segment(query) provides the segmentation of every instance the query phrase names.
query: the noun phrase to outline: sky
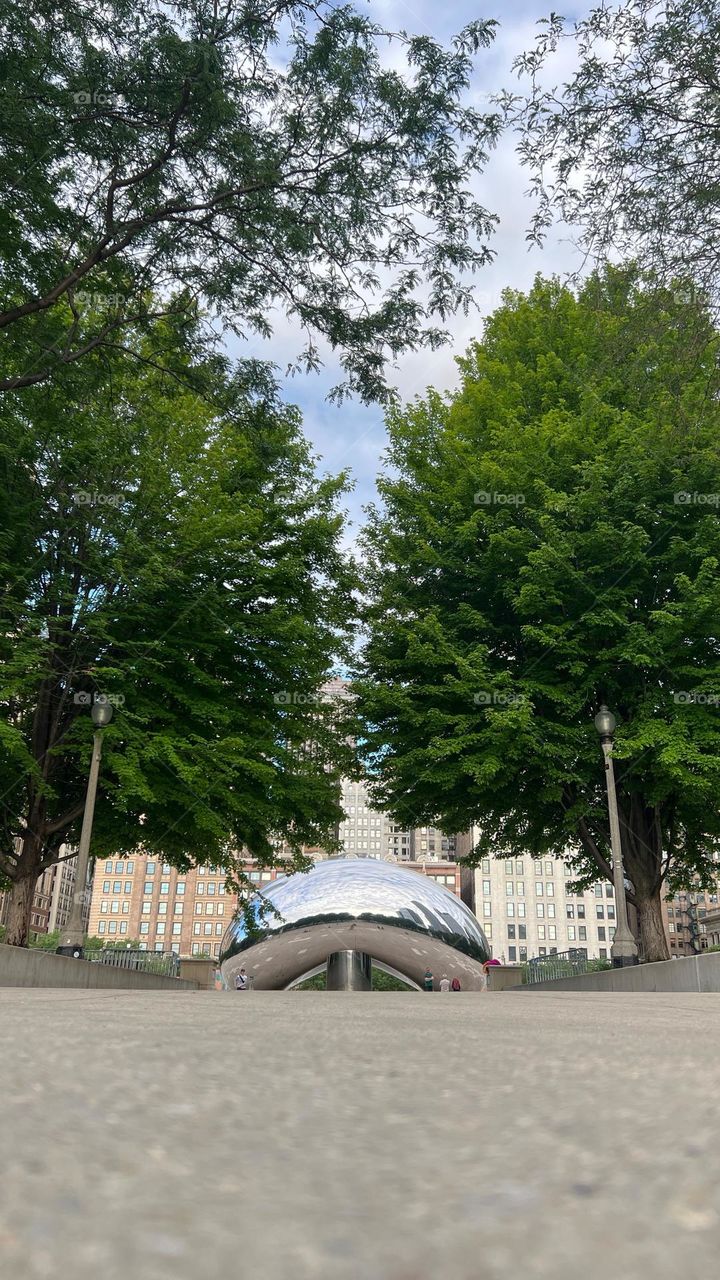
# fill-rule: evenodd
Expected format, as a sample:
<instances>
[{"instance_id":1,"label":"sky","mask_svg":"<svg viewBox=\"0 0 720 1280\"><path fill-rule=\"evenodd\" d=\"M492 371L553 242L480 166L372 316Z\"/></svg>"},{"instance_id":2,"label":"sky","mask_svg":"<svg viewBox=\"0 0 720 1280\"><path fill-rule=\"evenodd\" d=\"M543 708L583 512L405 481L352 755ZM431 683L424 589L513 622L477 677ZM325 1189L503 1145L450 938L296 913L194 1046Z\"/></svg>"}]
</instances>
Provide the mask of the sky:
<instances>
[{"instance_id":1,"label":"sky","mask_svg":"<svg viewBox=\"0 0 720 1280\"><path fill-rule=\"evenodd\" d=\"M463 354L471 340L482 335L482 315L491 313L500 303L503 288L529 289L536 274L565 276L580 266L580 255L573 245L571 228L553 229L542 249L527 244L526 235L534 204L526 194L530 173L521 166L512 135L503 139L472 187L481 203L501 219L491 243L496 259L473 277L475 302L480 310L451 318L447 325L452 340L440 350L405 354L387 376L405 403L432 386L440 391L452 390L459 382L455 356ZM342 380L340 365L330 357L320 374L301 374L281 380L285 399L301 407L304 431L317 458L317 471L335 473L348 469L355 487L344 503L348 514L347 543L351 546L363 519L363 507L376 498L375 480L382 467L386 436L383 408L364 405L356 398L335 406L326 399L330 388ZM443 4L421 0L368 0L355 3L389 29L428 34L445 43L470 20L495 17L501 25L492 46L479 52L470 93L476 105L481 105L484 96L518 84L512 65L515 56L533 45L539 20L560 6L550 0L450 0ZM292 322L279 315L272 341L247 344L252 350L230 347L231 355L255 354L274 361L282 371L302 347L302 337ZM555 62L553 78L566 79L572 68L571 42ZM565 4L560 10L568 20L582 16L592 5Z\"/></svg>"}]
</instances>

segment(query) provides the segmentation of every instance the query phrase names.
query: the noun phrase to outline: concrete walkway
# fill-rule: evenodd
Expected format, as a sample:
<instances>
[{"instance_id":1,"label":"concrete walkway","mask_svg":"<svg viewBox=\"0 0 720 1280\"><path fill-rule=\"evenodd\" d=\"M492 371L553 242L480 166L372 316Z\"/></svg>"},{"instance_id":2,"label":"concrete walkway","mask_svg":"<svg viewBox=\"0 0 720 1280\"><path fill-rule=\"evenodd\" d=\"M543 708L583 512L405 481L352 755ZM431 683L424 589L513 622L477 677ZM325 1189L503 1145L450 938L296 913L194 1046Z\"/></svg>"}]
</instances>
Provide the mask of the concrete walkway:
<instances>
[{"instance_id":1,"label":"concrete walkway","mask_svg":"<svg viewBox=\"0 0 720 1280\"><path fill-rule=\"evenodd\" d=\"M0 1205L0 1276L28 1280L367 1280L659 1280L717 1273L720 1250L720 1152L718 1112L720 995L497 994L193 993L0 990L0 1143L3 1153Z\"/></svg>"}]
</instances>

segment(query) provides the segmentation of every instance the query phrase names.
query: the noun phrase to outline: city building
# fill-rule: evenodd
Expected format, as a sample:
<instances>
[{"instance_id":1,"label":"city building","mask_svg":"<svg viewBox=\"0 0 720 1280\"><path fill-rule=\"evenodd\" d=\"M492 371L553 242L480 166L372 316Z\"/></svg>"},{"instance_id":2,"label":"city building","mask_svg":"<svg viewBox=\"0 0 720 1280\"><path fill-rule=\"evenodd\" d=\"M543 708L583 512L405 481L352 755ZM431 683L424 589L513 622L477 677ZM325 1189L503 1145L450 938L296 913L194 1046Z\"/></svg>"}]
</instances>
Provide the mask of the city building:
<instances>
[{"instance_id":1,"label":"city building","mask_svg":"<svg viewBox=\"0 0 720 1280\"><path fill-rule=\"evenodd\" d=\"M37 881L32 905L30 927L35 933L52 933L64 927L68 918L75 890L76 858L69 858L43 872ZM7 921L10 894L6 891L0 893L0 925L6 925ZM89 894L85 907L85 915L86 921L89 912ZM60 852L66 852L64 845Z\"/></svg>"},{"instance_id":2,"label":"city building","mask_svg":"<svg viewBox=\"0 0 720 1280\"><path fill-rule=\"evenodd\" d=\"M431 861L449 861L455 858L456 836L443 834L438 828L428 826L405 831L392 821L388 814L373 808L366 785L362 781L344 780L342 784L342 805L346 816L339 826L339 838L341 845L341 856L372 857L382 859L390 857L402 862Z\"/></svg>"}]
</instances>

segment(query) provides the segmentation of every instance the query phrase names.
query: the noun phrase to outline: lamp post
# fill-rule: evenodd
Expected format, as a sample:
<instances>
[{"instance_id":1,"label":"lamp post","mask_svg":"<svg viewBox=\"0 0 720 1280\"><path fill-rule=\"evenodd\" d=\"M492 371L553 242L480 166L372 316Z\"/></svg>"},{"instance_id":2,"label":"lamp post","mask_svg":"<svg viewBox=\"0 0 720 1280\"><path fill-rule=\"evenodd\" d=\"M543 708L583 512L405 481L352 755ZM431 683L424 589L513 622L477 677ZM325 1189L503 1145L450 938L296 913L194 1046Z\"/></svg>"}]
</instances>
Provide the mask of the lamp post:
<instances>
[{"instance_id":1,"label":"lamp post","mask_svg":"<svg viewBox=\"0 0 720 1280\"><path fill-rule=\"evenodd\" d=\"M594 723L601 740L605 766L613 869L614 892L617 912L617 920L614 938L611 949L611 959L614 967L623 967L638 964L638 950L636 942L628 923L620 829L612 757L613 734L616 726L616 718L603 704L594 719Z\"/></svg>"},{"instance_id":2,"label":"lamp post","mask_svg":"<svg viewBox=\"0 0 720 1280\"><path fill-rule=\"evenodd\" d=\"M92 706L91 713L94 726L93 747L80 840L77 857L75 887L70 913L66 927L61 932L57 953L78 958L83 958L84 924L84 910L91 835L102 745L102 729L110 722L113 712L112 705L106 701L101 702L95 701Z\"/></svg>"}]
</instances>

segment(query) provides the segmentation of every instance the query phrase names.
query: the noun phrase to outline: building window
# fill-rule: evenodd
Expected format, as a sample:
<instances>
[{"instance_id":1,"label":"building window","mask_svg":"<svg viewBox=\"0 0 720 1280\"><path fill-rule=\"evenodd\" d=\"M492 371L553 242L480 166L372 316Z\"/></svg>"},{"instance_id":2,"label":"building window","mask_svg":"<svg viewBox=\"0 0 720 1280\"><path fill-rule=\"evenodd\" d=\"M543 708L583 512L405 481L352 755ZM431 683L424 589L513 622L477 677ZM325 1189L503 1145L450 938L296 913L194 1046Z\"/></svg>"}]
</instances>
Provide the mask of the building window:
<instances>
[{"instance_id":1,"label":"building window","mask_svg":"<svg viewBox=\"0 0 720 1280\"><path fill-rule=\"evenodd\" d=\"M493 924L489 923L484 926L484 930L485 934L488 939L492 939L492 925Z\"/></svg>"},{"instance_id":2,"label":"building window","mask_svg":"<svg viewBox=\"0 0 720 1280\"><path fill-rule=\"evenodd\" d=\"M124 886L124 890L125 894L130 894L132 890L132 881L126 881Z\"/></svg>"},{"instance_id":3,"label":"building window","mask_svg":"<svg viewBox=\"0 0 720 1280\"><path fill-rule=\"evenodd\" d=\"M105 934L106 930L106 922L103 920L98 922L98 934L101 935Z\"/></svg>"},{"instance_id":4,"label":"building window","mask_svg":"<svg viewBox=\"0 0 720 1280\"><path fill-rule=\"evenodd\" d=\"M602 897L603 892L603 888L602 884L597 884L593 886L593 890L596 897Z\"/></svg>"},{"instance_id":5,"label":"building window","mask_svg":"<svg viewBox=\"0 0 720 1280\"><path fill-rule=\"evenodd\" d=\"M210 915L214 914L215 903L211 902L207 902L205 906L205 914Z\"/></svg>"},{"instance_id":6,"label":"building window","mask_svg":"<svg viewBox=\"0 0 720 1280\"><path fill-rule=\"evenodd\" d=\"M141 935L145 935L149 933L149 922L144 921L140 923L140 928L139 930Z\"/></svg>"},{"instance_id":7,"label":"building window","mask_svg":"<svg viewBox=\"0 0 720 1280\"><path fill-rule=\"evenodd\" d=\"M212 922L207 922L204 926L204 933L207 937L212 934Z\"/></svg>"},{"instance_id":8,"label":"building window","mask_svg":"<svg viewBox=\"0 0 720 1280\"><path fill-rule=\"evenodd\" d=\"M193 931L194 935L200 935L202 932L202 922L195 922L193 927Z\"/></svg>"},{"instance_id":9,"label":"building window","mask_svg":"<svg viewBox=\"0 0 720 1280\"><path fill-rule=\"evenodd\" d=\"M517 948L511 945L508 949L508 957L510 962L515 962L517 958Z\"/></svg>"},{"instance_id":10,"label":"building window","mask_svg":"<svg viewBox=\"0 0 720 1280\"><path fill-rule=\"evenodd\" d=\"M557 935L556 925L548 925L548 938L551 940L556 939Z\"/></svg>"},{"instance_id":11,"label":"building window","mask_svg":"<svg viewBox=\"0 0 720 1280\"><path fill-rule=\"evenodd\" d=\"M134 869L134 865L133 861L127 861L126 866L126 874L133 874Z\"/></svg>"},{"instance_id":12,"label":"building window","mask_svg":"<svg viewBox=\"0 0 720 1280\"><path fill-rule=\"evenodd\" d=\"M207 895L214 896L216 892L216 884L213 882L209 882L207 885Z\"/></svg>"},{"instance_id":13,"label":"building window","mask_svg":"<svg viewBox=\"0 0 720 1280\"><path fill-rule=\"evenodd\" d=\"M156 865L155 861L148 861L146 868L146 875L152 875L155 873Z\"/></svg>"},{"instance_id":14,"label":"building window","mask_svg":"<svg viewBox=\"0 0 720 1280\"><path fill-rule=\"evenodd\" d=\"M515 913L515 905L511 900L506 903L507 910L506 915L510 918L514 917Z\"/></svg>"},{"instance_id":15,"label":"building window","mask_svg":"<svg viewBox=\"0 0 720 1280\"><path fill-rule=\"evenodd\" d=\"M172 935L176 936L181 934L182 924L179 922L174 922L172 926Z\"/></svg>"},{"instance_id":16,"label":"building window","mask_svg":"<svg viewBox=\"0 0 720 1280\"><path fill-rule=\"evenodd\" d=\"M546 936L545 925L537 925L537 930L538 938L544 940Z\"/></svg>"},{"instance_id":17,"label":"building window","mask_svg":"<svg viewBox=\"0 0 720 1280\"><path fill-rule=\"evenodd\" d=\"M516 887L516 891L518 896L524 896L524 881L518 881Z\"/></svg>"},{"instance_id":18,"label":"building window","mask_svg":"<svg viewBox=\"0 0 720 1280\"><path fill-rule=\"evenodd\" d=\"M170 864L164 863L162 870L163 875L169 875L171 872L171 868Z\"/></svg>"},{"instance_id":19,"label":"building window","mask_svg":"<svg viewBox=\"0 0 720 1280\"><path fill-rule=\"evenodd\" d=\"M165 934L165 923L166 922L162 921L157 923L156 930L156 935L159 936Z\"/></svg>"},{"instance_id":20,"label":"building window","mask_svg":"<svg viewBox=\"0 0 720 1280\"><path fill-rule=\"evenodd\" d=\"M166 915L167 911L168 903L165 901L163 901L158 904L158 915Z\"/></svg>"},{"instance_id":21,"label":"building window","mask_svg":"<svg viewBox=\"0 0 720 1280\"><path fill-rule=\"evenodd\" d=\"M586 914L585 905L581 903L577 905L577 915L578 919L586 919Z\"/></svg>"},{"instance_id":22,"label":"building window","mask_svg":"<svg viewBox=\"0 0 720 1280\"><path fill-rule=\"evenodd\" d=\"M669 933L674 934L675 932L675 925L673 922L669 922L668 927Z\"/></svg>"},{"instance_id":23,"label":"building window","mask_svg":"<svg viewBox=\"0 0 720 1280\"><path fill-rule=\"evenodd\" d=\"M108 860L105 864L105 869L106 873L112 873L113 868L113 864L112 860Z\"/></svg>"},{"instance_id":24,"label":"building window","mask_svg":"<svg viewBox=\"0 0 720 1280\"><path fill-rule=\"evenodd\" d=\"M524 918L526 914L526 907L524 902L519 902L517 905L517 915Z\"/></svg>"},{"instance_id":25,"label":"building window","mask_svg":"<svg viewBox=\"0 0 720 1280\"><path fill-rule=\"evenodd\" d=\"M544 918L544 904L539 901L536 905L536 914L537 918Z\"/></svg>"},{"instance_id":26,"label":"building window","mask_svg":"<svg viewBox=\"0 0 720 1280\"><path fill-rule=\"evenodd\" d=\"M203 904L199 902L195 902L195 914L202 914L203 908Z\"/></svg>"},{"instance_id":27,"label":"building window","mask_svg":"<svg viewBox=\"0 0 720 1280\"><path fill-rule=\"evenodd\" d=\"M224 903L217 903L216 915L224 915Z\"/></svg>"},{"instance_id":28,"label":"building window","mask_svg":"<svg viewBox=\"0 0 720 1280\"><path fill-rule=\"evenodd\" d=\"M120 934L127 934L128 925L128 921L121 921L119 929Z\"/></svg>"},{"instance_id":29,"label":"building window","mask_svg":"<svg viewBox=\"0 0 720 1280\"><path fill-rule=\"evenodd\" d=\"M142 905L141 914L150 914L152 905L150 901L144 901Z\"/></svg>"},{"instance_id":30,"label":"building window","mask_svg":"<svg viewBox=\"0 0 720 1280\"><path fill-rule=\"evenodd\" d=\"M566 904L566 917L569 919L574 919L574 904Z\"/></svg>"},{"instance_id":31,"label":"building window","mask_svg":"<svg viewBox=\"0 0 720 1280\"><path fill-rule=\"evenodd\" d=\"M152 882L146 881L144 885L144 891L145 895L151 895L153 890L153 886Z\"/></svg>"},{"instance_id":32,"label":"building window","mask_svg":"<svg viewBox=\"0 0 720 1280\"><path fill-rule=\"evenodd\" d=\"M195 955L199 954L200 950L200 945L197 943L193 943L191 949L191 954Z\"/></svg>"},{"instance_id":33,"label":"building window","mask_svg":"<svg viewBox=\"0 0 720 1280\"><path fill-rule=\"evenodd\" d=\"M160 894L168 894L170 886L168 881L162 881L160 887Z\"/></svg>"},{"instance_id":34,"label":"building window","mask_svg":"<svg viewBox=\"0 0 720 1280\"><path fill-rule=\"evenodd\" d=\"M487 896L491 895L491 880L483 880L482 885L482 891L483 895Z\"/></svg>"},{"instance_id":35,"label":"building window","mask_svg":"<svg viewBox=\"0 0 720 1280\"><path fill-rule=\"evenodd\" d=\"M545 861L545 874L551 877L554 873L554 866L552 861Z\"/></svg>"},{"instance_id":36,"label":"building window","mask_svg":"<svg viewBox=\"0 0 720 1280\"><path fill-rule=\"evenodd\" d=\"M547 903L547 914L549 918L554 918L556 914L555 903Z\"/></svg>"},{"instance_id":37,"label":"building window","mask_svg":"<svg viewBox=\"0 0 720 1280\"><path fill-rule=\"evenodd\" d=\"M107 913L109 908L109 904L107 900L102 900L100 904L100 909L101 913Z\"/></svg>"},{"instance_id":38,"label":"building window","mask_svg":"<svg viewBox=\"0 0 720 1280\"><path fill-rule=\"evenodd\" d=\"M205 883L198 883L196 886L196 895L203 895L205 891Z\"/></svg>"},{"instance_id":39,"label":"building window","mask_svg":"<svg viewBox=\"0 0 720 1280\"><path fill-rule=\"evenodd\" d=\"M506 895L512 897L514 893L514 886L512 881L506 881Z\"/></svg>"},{"instance_id":40,"label":"building window","mask_svg":"<svg viewBox=\"0 0 720 1280\"><path fill-rule=\"evenodd\" d=\"M108 932L111 934L117 934L117 921L111 920L108 927Z\"/></svg>"},{"instance_id":41,"label":"building window","mask_svg":"<svg viewBox=\"0 0 720 1280\"><path fill-rule=\"evenodd\" d=\"M178 916L183 914L183 902L175 902L174 907L174 915Z\"/></svg>"},{"instance_id":42,"label":"building window","mask_svg":"<svg viewBox=\"0 0 720 1280\"><path fill-rule=\"evenodd\" d=\"M103 883L103 893L108 894L110 891L110 881L106 879Z\"/></svg>"},{"instance_id":43,"label":"building window","mask_svg":"<svg viewBox=\"0 0 720 1280\"><path fill-rule=\"evenodd\" d=\"M581 941L587 941L587 930L586 926L578 926L578 939Z\"/></svg>"},{"instance_id":44,"label":"building window","mask_svg":"<svg viewBox=\"0 0 720 1280\"><path fill-rule=\"evenodd\" d=\"M490 918L492 913L491 908L491 902L483 902L483 914L484 918Z\"/></svg>"},{"instance_id":45,"label":"building window","mask_svg":"<svg viewBox=\"0 0 720 1280\"><path fill-rule=\"evenodd\" d=\"M599 949L599 956L602 960L607 958L607 952L606 948L602 947L600 948Z\"/></svg>"},{"instance_id":46,"label":"building window","mask_svg":"<svg viewBox=\"0 0 720 1280\"><path fill-rule=\"evenodd\" d=\"M486 858L482 860L481 869L483 874L488 875L490 872L490 860Z\"/></svg>"},{"instance_id":47,"label":"building window","mask_svg":"<svg viewBox=\"0 0 720 1280\"><path fill-rule=\"evenodd\" d=\"M601 926L602 927L598 927L598 941L606 941L606 932L605 928Z\"/></svg>"},{"instance_id":48,"label":"building window","mask_svg":"<svg viewBox=\"0 0 720 1280\"><path fill-rule=\"evenodd\" d=\"M536 896L542 896L544 892L544 887L542 881L536 881L535 888Z\"/></svg>"},{"instance_id":49,"label":"building window","mask_svg":"<svg viewBox=\"0 0 720 1280\"><path fill-rule=\"evenodd\" d=\"M513 874L513 860L506 860L505 864L505 868L506 874Z\"/></svg>"},{"instance_id":50,"label":"building window","mask_svg":"<svg viewBox=\"0 0 720 1280\"><path fill-rule=\"evenodd\" d=\"M523 862L517 859L515 866L516 875L522 876L524 873L523 866Z\"/></svg>"},{"instance_id":51,"label":"building window","mask_svg":"<svg viewBox=\"0 0 720 1280\"><path fill-rule=\"evenodd\" d=\"M604 919L604 907L598 904L596 907L596 915L597 919Z\"/></svg>"},{"instance_id":52,"label":"building window","mask_svg":"<svg viewBox=\"0 0 720 1280\"><path fill-rule=\"evenodd\" d=\"M576 930L574 926L568 926L567 932L569 941L576 941Z\"/></svg>"},{"instance_id":53,"label":"building window","mask_svg":"<svg viewBox=\"0 0 720 1280\"><path fill-rule=\"evenodd\" d=\"M608 920L615 920L615 909L614 905L607 905L607 916Z\"/></svg>"},{"instance_id":54,"label":"building window","mask_svg":"<svg viewBox=\"0 0 720 1280\"><path fill-rule=\"evenodd\" d=\"M552 882L548 882L545 887L547 896L554 896L554 885Z\"/></svg>"},{"instance_id":55,"label":"building window","mask_svg":"<svg viewBox=\"0 0 720 1280\"><path fill-rule=\"evenodd\" d=\"M519 958L521 962L526 962L528 957L527 952L527 946L519 946Z\"/></svg>"},{"instance_id":56,"label":"building window","mask_svg":"<svg viewBox=\"0 0 720 1280\"><path fill-rule=\"evenodd\" d=\"M507 927L507 935L509 939L516 939L516 929L514 924L509 924Z\"/></svg>"},{"instance_id":57,"label":"building window","mask_svg":"<svg viewBox=\"0 0 720 1280\"><path fill-rule=\"evenodd\" d=\"M176 886L176 894L182 896L185 892L185 881L179 881Z\"/></svg>"}]
</instances>

